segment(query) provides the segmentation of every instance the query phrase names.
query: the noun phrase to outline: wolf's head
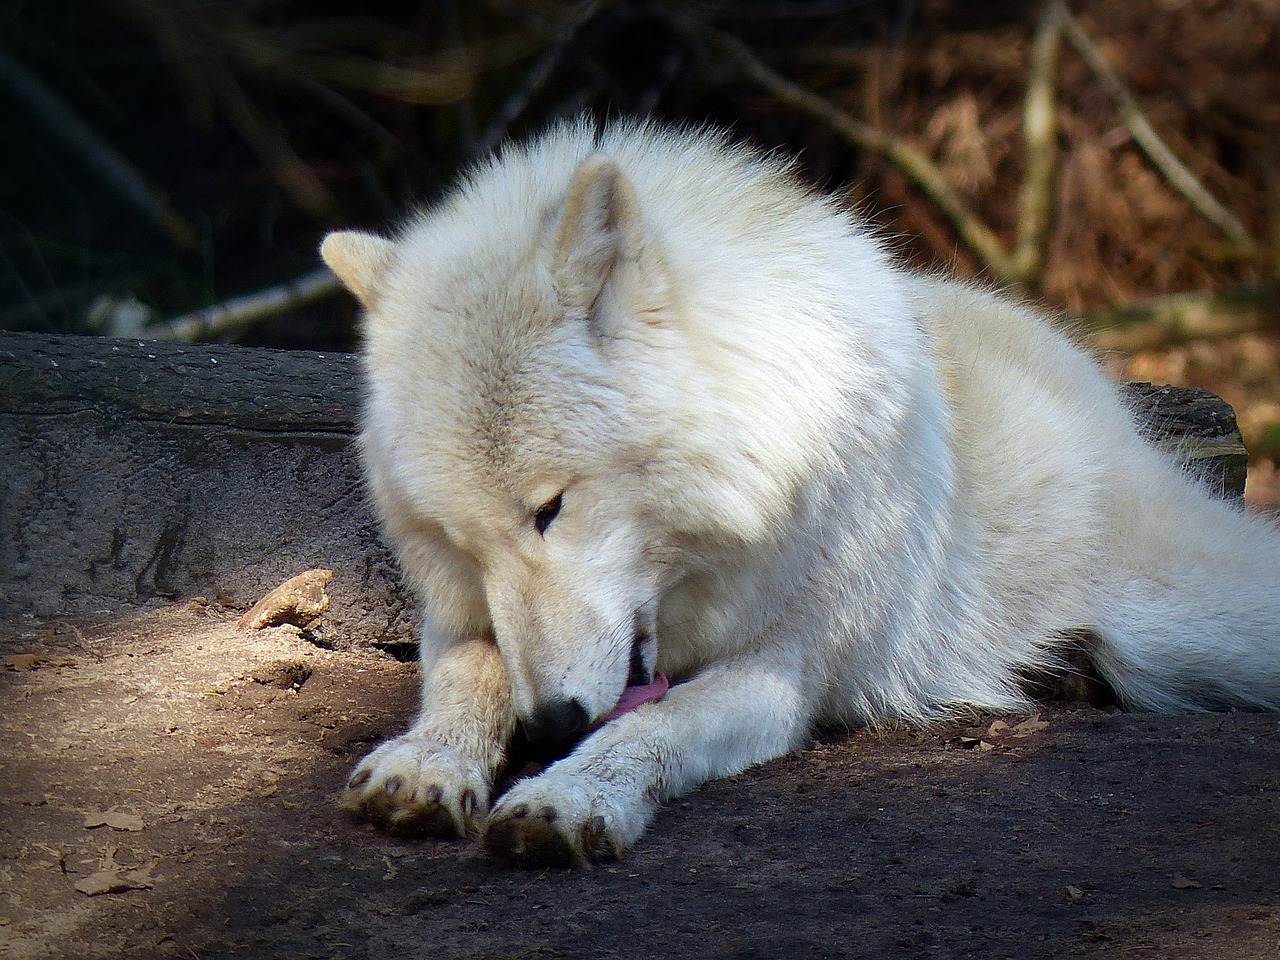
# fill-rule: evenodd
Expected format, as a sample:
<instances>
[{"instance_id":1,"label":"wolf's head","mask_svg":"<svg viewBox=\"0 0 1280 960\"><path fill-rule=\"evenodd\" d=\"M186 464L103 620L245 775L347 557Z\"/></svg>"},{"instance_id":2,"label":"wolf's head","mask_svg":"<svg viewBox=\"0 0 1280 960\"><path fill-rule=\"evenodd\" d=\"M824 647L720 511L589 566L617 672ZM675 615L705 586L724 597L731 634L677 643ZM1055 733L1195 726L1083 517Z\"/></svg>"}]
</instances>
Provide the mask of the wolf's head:
<instances>
[{"instance_id":1,"label":"wolf's head","mask_svg":"<svg viewBox=\"0 0 1280 960\"><path fill-rule=\"evenodd\" d=\"M442 642L474 635L492 636L503 654L518 715L534 733L556 734L606 717L627 685L650 678L661 647L661 670L679 674L754 638L760 626L728 596L769 589L768 556L785 539L810 476L832 461L850 390L866 393L865 409L888 404L882 379L859 369L850 346L855 336L872 342L849 318L875 318L902 300L877 279L888 273L879 247L795 181L784 163L708 134L623 124L601 131L571 123L481 166L443 203L415 219L394 241L346 231L325 239L322 257L365 306L365 356L368 390L362 445L373 491L402 563L422 592ZM760 583L741 583L743 569L756 570Z\"/></svg>"},{"instance_id":2,"label":"wolf's head","mask_svg":"<svg viewBox=\"0 0 1280 960\"><path fill-rule=\"evenodd\" d=\"M496 639L509 675L515 709L531 738L554 739L579 731L609 714L627 686L651 682L657 658L656 613L676 530L654 522L649 458L641 422L654 418L649 391L671 390L670 374L655 376L653 351L670 350L675 333L661 322L668 290L660 250L647 236L631 185L612 161L591 153L578 161L567 190L541 208L531 194L504 211L492 195L502 186L496 181L427 215L396 242L353 232L332 233L324 242L321 256L366 308L365 353L368 393L361 447L380 513L408 571L423 593L442 640L481 633Z\"/></svg>"}]
</instances>

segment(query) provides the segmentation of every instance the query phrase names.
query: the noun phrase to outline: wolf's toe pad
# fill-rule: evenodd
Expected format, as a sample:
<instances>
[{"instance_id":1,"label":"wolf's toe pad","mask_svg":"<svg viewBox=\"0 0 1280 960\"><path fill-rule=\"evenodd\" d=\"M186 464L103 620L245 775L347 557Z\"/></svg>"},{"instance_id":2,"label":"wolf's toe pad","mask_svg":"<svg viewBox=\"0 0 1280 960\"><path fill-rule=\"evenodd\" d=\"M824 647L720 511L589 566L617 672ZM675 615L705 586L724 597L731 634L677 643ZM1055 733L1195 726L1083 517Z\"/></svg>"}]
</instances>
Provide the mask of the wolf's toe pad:
<instances>
[{"instance_id":1,"label":"wolf's toe pad","mask_svg":"<svg viewBox=\"0 0 1280 960\"><path fill-rule=\"evenodd\" d=\"M475 834L479 831L488 808L489 787L477 764L461 754L434 741L407 735L384 743L360 762L347 784L342 801L344 807L370 819L380 827L398 833L456 838Z\"/></svg>"},{"instance_id":2,"label":"wolf's toe pad","mask_svg":"<svg viewBox=\"0 0 1280 960\"><path fill-rule=\"evenodd\" d=\"M576 802L567 797L560 800L541 798L522 800L519 795L522 784L518 784L495 809L487 824L484 839L485 846L491 853L517 864L531 866L571 866L620 858L627 844L625 838L610 815L592 810L589 805Z\"/></svg>"}]
</instances>

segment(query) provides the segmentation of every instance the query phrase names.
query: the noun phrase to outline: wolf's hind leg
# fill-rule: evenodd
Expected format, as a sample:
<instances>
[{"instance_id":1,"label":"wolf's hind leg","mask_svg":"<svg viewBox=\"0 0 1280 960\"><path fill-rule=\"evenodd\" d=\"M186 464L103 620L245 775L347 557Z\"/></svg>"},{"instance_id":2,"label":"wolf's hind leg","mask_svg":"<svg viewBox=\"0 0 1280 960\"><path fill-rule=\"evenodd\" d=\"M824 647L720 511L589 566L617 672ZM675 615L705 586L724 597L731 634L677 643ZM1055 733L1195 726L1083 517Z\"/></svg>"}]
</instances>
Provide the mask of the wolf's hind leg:
<instances>
[{"instance_id":1,"label":"wolf's hind leg","mask_svg":"<svg viewBox=\"0 0 1280 960\"><path fill-rule=\"evenodd\" d=\"M445 649L424 681L422 713L409 732L383 743L360 761L348 782L342 802L345 807L392 831L459 838L477 833L488 813L494 778L503 760L515 726L506 674L495 645L476 639Z\"/></svg>"}]
</instances>

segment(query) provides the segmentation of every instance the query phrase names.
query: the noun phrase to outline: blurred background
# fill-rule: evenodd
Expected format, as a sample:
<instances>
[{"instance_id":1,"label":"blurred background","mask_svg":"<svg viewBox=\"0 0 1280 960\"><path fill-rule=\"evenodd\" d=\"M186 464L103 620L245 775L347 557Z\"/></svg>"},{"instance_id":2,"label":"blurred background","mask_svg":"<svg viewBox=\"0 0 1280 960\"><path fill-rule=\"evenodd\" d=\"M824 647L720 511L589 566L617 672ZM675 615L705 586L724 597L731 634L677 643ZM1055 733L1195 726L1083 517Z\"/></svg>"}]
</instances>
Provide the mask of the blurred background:
<instances>
[{"instance_id":1,"label":"blurred background","mask_svg":"<svg viewBox=\"0 0 1280 960\"><path fill-rule=\"evenodd\" d=\"M1005 286L1073 318L1119 377L1209 387L1235 405L1252 457L1249 501L1280 508L1280 4L1274 0L1074 0L1070 3L945 0L437 0L351 4L317 0L2 0L0 27L0 330L217 340L306 349L351 350L359 343L354 305L317 264L318 239L333 227L391 228L416 206L432 203L470 161L555 119L585 111L600 117L641 115L731 127L740 138L798 155L805 175L866 213L910 262Z\"/></svg>"}]
</instances>

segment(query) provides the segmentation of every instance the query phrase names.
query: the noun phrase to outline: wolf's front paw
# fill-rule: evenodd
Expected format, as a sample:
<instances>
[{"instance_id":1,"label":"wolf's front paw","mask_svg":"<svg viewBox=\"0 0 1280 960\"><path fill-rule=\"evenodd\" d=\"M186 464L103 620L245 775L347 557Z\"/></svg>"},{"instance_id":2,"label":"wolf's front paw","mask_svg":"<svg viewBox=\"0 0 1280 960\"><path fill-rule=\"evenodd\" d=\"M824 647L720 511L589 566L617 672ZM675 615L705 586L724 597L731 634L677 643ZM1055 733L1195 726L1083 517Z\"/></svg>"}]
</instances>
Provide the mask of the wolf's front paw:
<instances>
[{"instance_id":1,"label":"wolf's front paw","mask_svg":"<svg viewBox=\"0 0 1280 960\"><path fill-rule=\"evenodd\" d=\"M488 811L490 785L480 765L460 752L431 739L416 736L410 733L383 743L358 764L347 784L342 801L343 806L394 832L456 838L477 834Z\"/></svg>"},{"instance_id":2,"label":"wolf's front paw","mask_svg":"<svg viewBox=\"0 0 1280 960\"><path fill-rule=\"evenodd\" d=\"M635 806L615 797L611 803L600 782L585 776L572 776L553 768L540 775L517 783L499 800L489 818L484 837L485 846L490 852L520 865L537 866L572 866L618 858L643 830L648 818L642 810L628 809Z\"/></svg>"}]
</instances>

